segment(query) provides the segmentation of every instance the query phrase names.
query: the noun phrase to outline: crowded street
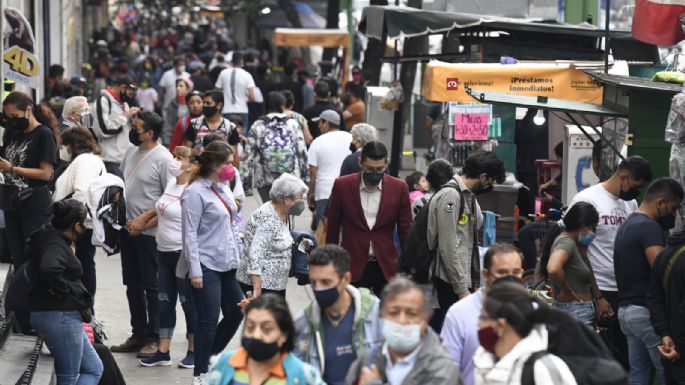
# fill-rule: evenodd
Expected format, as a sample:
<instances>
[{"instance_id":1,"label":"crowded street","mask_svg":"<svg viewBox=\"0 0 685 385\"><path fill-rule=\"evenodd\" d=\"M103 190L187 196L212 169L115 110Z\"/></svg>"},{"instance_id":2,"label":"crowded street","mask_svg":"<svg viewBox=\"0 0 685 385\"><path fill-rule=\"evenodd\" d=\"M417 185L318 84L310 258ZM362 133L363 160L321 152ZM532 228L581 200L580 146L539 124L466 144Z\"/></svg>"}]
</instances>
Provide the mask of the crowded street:
<instances>
[{"instance_id":1,"label":"crowded street","mask_svg":"<svg viewBox=\"0 0 685 385\"><path fill-rule=\"evenodd\" d=\"M1 101L0 120L0 385L685 385L685 22L685 0L135 0L0 0Z\"/></svg>"}]
</instances>

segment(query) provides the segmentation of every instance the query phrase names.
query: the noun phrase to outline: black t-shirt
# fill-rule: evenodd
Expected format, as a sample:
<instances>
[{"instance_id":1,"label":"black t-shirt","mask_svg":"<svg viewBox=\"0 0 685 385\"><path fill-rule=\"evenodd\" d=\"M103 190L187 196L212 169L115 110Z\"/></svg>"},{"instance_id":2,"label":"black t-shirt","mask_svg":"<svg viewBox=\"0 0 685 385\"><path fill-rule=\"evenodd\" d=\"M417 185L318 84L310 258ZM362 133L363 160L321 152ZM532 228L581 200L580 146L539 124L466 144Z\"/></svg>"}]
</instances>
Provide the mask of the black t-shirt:
<instances>
[{"instance_id":1,"label":"black t-shirt","mask_svg":"<svg viewBox=\"0 0 685 385\"><path fill-rule=\"evenodd\" d=\"M275 90L278 91L285 90L289 90L293 93L294 97L294 103L293 110L297 112L302 113L303 105L303 100L302 85L298 82L291 79L287 79L282 81L276 85Z\"/></svg>"},{"instance_id":2,"label":"black t-shirt","mask_svg":"<svg viewBox=\"0 0 685 385\"><path fill-rule=\"evenodd\" d=\"M663 231L659 224L644 214L636 212L630 215L621 226L616 235L614 249L614 266L619 295L619 305L634 305L646 307L646 296L649 286L651 269L644 251L650 246L665 245Z\"/></svg>"},{"instance_id":3,"label":"black t-shirt","mask_svg":"<svg viewBox=\"0 0 685 385\"><path fill-rule=\"evenodd\" d=\"M211 83L211 81L208 76L202 75L198 75L196 76L192 76L190 77L194 84L194 85L193 89L197 91L202 92L208 91L213 89L213 83Z\"/></svg>"},{"instance_id":4,"label":"black t-shirt","mask_svg":"<svg viewBox=\"0 0 685 385\"><path fill-rule=\"evenodd\" d=\"M229 145L236 146L240 141L239 134L234 124L224 118L220 126L214 130L210 130L204 116L192 120L185 133L185 139L193 142L193 148L198 151L202 151L203 147L203 138L207 135L215 135L226 141Z\"/></svg>"},{"instance_id":5,"label":"black t-shirt","mask_svg":"<svg viewBox=\"0 0 685 385\"><path fill-rule=\"evenodd\" d=\"M318 121L316 122L312 121L312 119L317 118L324 111L330 109L339 112L341 126L343 121L342 114L338 108L326 101L316 101L314 105L306 109L302 114L307 120L308 126L311 134L314 139L321 135L318 125Z\"/></svg>"},{"instance_id":6,"label":"black t-shirt","mask_svg":"<svg viewBox=\"0 0 685 385\"><path fill-rule=\"evenodd\" d=\"M4 145L0 150L0 156L8 160L14 167L29 168L40 168L40 162L48 162L54 166L57 162L57 155L55 138L51 130L43 124L26 133L22 131L16 132L6 132L4 139ZM38 187L47 185L48 181L29 179L8 173L3 173L6 183L22 188L31 187Z\"/></svg>"}]
</instances>

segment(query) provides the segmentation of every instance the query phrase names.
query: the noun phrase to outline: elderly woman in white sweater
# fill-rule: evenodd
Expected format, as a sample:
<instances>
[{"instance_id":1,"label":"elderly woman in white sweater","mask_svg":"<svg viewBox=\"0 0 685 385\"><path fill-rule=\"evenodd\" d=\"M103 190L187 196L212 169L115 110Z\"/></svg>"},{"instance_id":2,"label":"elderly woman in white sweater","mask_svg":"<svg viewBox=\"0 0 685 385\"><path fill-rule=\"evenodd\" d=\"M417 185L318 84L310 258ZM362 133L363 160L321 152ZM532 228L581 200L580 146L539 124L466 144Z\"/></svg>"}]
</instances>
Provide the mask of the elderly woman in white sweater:
<instances>
[{"instance_id":1,"label":"elderly woman in white sweater","mask_svg":"<svg viewBox=\"0 0 685 385\"><path fill-rule=\"evenodd\" d=\"M80 125L66 129L62 134L62 143L60 149L60 159L71 163L56 180L53 198L55 202L69 197L86 204L89 186L95 178L107 172L100 156L100 149L90 131L84 127ZM82 280L88 292L94 296L96 289L96 276L94 256L96 251L91 241L93 232L91 219L88 217L85 224L86 230L76 242L75 254L81 263L83 270Z\"/></svg>"}]
</instances>

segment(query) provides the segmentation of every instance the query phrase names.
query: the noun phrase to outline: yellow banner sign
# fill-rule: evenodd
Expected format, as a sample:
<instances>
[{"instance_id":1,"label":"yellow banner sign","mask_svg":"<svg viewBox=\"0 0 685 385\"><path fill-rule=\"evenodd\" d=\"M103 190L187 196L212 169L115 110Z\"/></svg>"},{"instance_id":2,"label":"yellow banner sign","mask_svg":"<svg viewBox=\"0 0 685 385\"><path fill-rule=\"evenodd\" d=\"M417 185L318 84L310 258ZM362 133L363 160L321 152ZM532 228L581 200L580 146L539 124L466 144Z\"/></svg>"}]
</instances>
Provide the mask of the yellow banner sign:
<instances>
[{"instance_id":1,"label":"yellow banner sign","mask_svg":"<svg viewBox=\"0 0 685 385\"><path fill-rule=\"evenodd\" d=\"M508 65L494 64L456 64L433 61L427 65L423 80L422 95L431 101L444 102L462 102L467 103L474 102L473 98L466 94L465 88L513 94L532 96L545 96L550 98L563 99L602 105L603 87L583 71L567 64L525 63Z\"/></svg>"}]
</instances>

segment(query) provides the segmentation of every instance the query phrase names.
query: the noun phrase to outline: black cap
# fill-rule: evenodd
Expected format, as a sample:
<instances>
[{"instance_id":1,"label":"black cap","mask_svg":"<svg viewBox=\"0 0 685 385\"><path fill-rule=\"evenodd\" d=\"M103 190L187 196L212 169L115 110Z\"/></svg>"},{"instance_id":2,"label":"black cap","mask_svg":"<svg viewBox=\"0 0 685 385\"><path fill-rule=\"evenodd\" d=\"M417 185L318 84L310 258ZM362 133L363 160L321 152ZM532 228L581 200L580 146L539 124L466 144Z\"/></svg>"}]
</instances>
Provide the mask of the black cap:
<instances>
[{"instance_id":1,"label":"black cap","mask_svg":"<svg viewBox=\"0 0 685 385\"><path fill-rule=\"evenodd\" d=\"M137 86L132 78L128 76L123 76L115 80L114 85L119 86L123 85L131 89L135 89L138 87Z\"/></svg>"}]
</instances>

